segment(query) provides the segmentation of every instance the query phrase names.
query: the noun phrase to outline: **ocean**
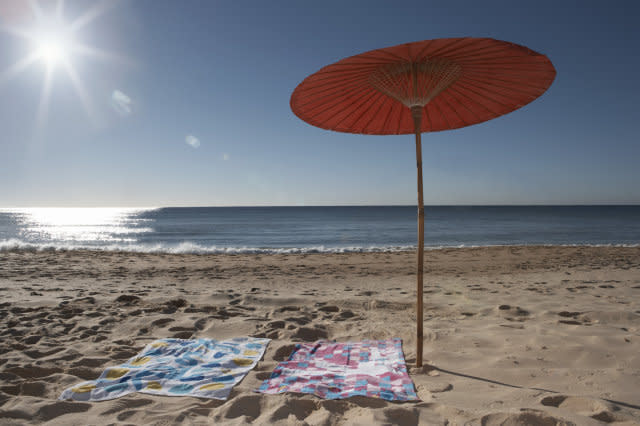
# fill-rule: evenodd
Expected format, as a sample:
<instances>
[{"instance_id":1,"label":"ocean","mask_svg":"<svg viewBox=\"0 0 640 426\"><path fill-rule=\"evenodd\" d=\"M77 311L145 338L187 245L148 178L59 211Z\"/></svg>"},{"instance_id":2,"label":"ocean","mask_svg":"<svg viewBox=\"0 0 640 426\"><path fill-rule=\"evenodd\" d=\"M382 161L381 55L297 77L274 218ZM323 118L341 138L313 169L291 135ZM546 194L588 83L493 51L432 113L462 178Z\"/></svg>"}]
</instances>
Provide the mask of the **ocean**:
<instances>
[{"instance_id":1,"label":"ocean","mask_svg":"<svg viewBox=\"0 0 640 426\"><path fill-rule=\"evenodd\" d=\"M417 239L416 206L336 206L332 207L217 207L177 208L46 208L0 209L0 250L21 250L87 249L179 253L310 253L397 251L415 248ZM507 245L640 245L640 206L426 206L425 246L429 248Z\"/></svg>"}]
</instances>

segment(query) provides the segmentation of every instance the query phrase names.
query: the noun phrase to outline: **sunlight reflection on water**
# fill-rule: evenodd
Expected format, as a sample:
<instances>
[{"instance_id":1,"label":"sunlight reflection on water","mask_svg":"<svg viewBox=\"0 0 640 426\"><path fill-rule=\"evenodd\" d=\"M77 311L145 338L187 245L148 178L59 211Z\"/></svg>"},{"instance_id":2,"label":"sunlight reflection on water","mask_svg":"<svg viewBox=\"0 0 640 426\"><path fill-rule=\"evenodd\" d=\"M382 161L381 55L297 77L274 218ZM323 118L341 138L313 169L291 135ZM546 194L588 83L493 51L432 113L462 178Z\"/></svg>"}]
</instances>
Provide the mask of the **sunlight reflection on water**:
<instances>
[{"instance_id":1,"label":"sunlight reflection on water","mask_svg":"<svg viewBox=\"0 0 640 426\"><path fill-rule=\"evenodd\" d=\"M152 228L142 226L150 219L139 218L139 214L150 209L124 208L28 208L26 209L12 209L2 210L14 213L21 228L22 236L29 239L83 242L100 241L123 242L137 240L129 235L153 232Z\"/></svg>"}]
</instances>

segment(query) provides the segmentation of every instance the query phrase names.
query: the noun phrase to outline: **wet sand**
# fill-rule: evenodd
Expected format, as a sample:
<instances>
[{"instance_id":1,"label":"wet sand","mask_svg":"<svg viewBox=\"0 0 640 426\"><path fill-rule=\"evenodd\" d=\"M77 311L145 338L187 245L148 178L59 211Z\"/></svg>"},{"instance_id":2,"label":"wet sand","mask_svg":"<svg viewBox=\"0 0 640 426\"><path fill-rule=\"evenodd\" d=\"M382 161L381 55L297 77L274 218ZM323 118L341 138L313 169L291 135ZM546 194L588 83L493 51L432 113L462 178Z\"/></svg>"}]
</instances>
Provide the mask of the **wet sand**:
<instances>
[{"instance_id":1,"label":"wet sand","mask_svg":"<svg viewBox=\"0 0 640 426\"><path fill-rule=\"evenodd\" d=\"M410 371L422 403L395 403L367 398L330 401L299 394L264 395L253 392L277 364L288 356L295 342L334 339L339 341L401 337L408 366L415 364L415 253L256 255L185 255L82 251L54 252L0 251L0 424L210 424L214 423L247 424L452 424L457 425L640 424L640 247L492 247L427 251L425 258L425 368ZM56 400L64 388L79 382L97 378L105 367L125 361L154 339L165 337L191 338L195 337L224 338L245 335L273 338L262 361L232 392L228 401L135 394L108 402L84 403Z\"/></svg>"}]
</instances>

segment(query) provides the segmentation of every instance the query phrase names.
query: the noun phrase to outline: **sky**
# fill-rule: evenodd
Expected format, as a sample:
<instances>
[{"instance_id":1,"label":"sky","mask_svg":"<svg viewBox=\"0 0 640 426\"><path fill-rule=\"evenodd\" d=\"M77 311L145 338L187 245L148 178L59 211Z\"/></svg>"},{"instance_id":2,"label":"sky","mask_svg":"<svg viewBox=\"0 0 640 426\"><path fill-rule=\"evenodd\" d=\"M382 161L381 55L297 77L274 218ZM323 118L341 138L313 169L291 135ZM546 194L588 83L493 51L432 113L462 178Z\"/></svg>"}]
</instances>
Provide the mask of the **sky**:
<instances>
[{"instance_id":1,"label":"sky","mask_svg":"<svg viewBox=\"0 0 640 426\"><path fill-rule=\"evenodd\" d=\"M306 76L344 57L401 43L445 37L489 37L521 44L548 56L557 70L556 80L545 94L527 106L497 119L462 129L422 134L425 205L548 204L640 204L639 82L640 56L640 1L445 1L272 1L44 1L0 0L0 207L98 207L304 205L409 205L417 203L414 137L410 136L365 136L325 131L303 122L292 113L288 104L292 91Z\"/></svg>"}]
</instances>

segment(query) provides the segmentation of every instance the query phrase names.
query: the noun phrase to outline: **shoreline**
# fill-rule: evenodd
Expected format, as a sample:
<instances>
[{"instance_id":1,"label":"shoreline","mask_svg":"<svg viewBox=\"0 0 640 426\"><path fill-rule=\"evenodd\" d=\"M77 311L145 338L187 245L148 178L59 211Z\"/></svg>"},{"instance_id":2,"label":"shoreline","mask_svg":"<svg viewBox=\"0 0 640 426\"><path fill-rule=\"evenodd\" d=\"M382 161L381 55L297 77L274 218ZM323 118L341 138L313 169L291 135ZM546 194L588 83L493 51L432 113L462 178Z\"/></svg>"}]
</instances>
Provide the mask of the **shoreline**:
<instances>
[{"instance_id":1,"label":"shoreline","mask_svg":"<svg viewBox=\"0 0 640 426\"><path fill-rule=\"evenodd\" d=\"M414 246L328 247L296 247L290 248L250 247L206 248L178 251L167 248L153 249L149 248L128 250L122 247L88 247L84 246L76 247L59 247L43 244L20 243L25 247L17 247L10 241L0 241L0 253L23 252L96 252L130 254L186 255L214 256L219 255L324 255L340 254L413 253L418 247ZM590 248L640 248L640 243L594 243L536 244L498 244L476 245L449 245L431 246L425 245L424 252L457 249L464 250L502 248Z\"/></svg>"},{"instance_id":2,"label":"shoreline","mask_svg":"<svg viewBox=\"0 0 640 426\"><path fill-rule=\"evenodd\" d=\"M620 424L640 424L640 280L640 247L497 246L474 248L449 248L427 251L425 258L425 369L410 373L422 402L397 404L369 398L330 401L299 394L264 395L252 393L280 361L287 357L295 343L327 339L346 341L400 337L408 367L415 363L415 252L307 254L180 254L91 251L0 251L0 424L73 424L125 422L138 424L171 423L254 423L405 424L499 424L507 420L515 424L544 424L552 421L587 425L610 421ZM97 377L102 370L135 355L149 341L162 337L219 339L245 335L273 338L264 357L225 401L134 394L117 400L89 404L56 400L65 387Z\"/></svg>"}]
</instances>

